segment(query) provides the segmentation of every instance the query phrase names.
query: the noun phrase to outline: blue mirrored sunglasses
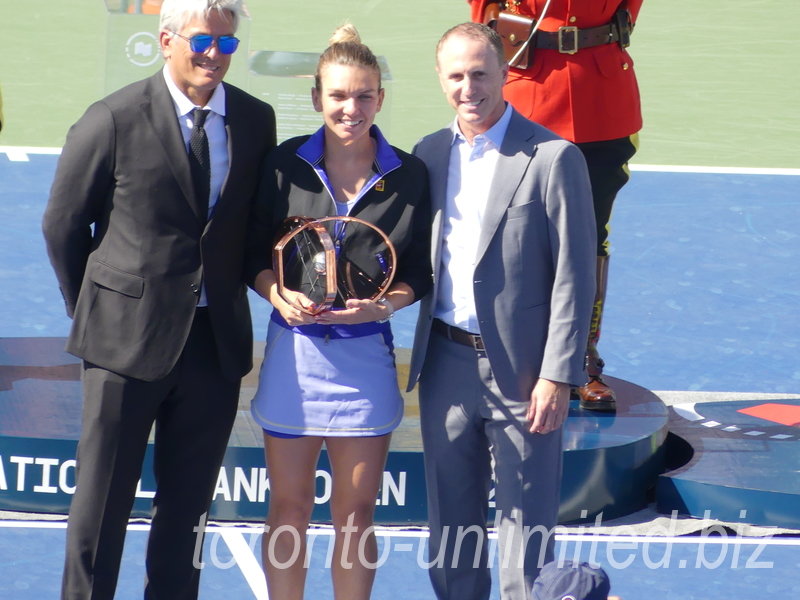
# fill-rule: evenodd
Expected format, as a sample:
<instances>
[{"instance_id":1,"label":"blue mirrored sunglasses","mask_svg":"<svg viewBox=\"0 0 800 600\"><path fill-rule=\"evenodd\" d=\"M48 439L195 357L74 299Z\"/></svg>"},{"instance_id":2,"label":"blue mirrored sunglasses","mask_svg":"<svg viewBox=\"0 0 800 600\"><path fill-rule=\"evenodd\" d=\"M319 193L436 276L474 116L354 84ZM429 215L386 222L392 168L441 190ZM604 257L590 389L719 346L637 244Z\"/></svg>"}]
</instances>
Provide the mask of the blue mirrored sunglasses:
<instances>
[{"instance_id":1,"label":"blue mirrored sunglasses","mask_svg":"<svg viewBox=\"0 0 800 600\"><path fill-rule=\"evenodd\" d=\"M237 49L240 40L233 36L222 36L216 37L205 34L201 34L195 35L189 38L172 31L171 33L189 42L190 48L194 53L202 53L207 51L216 40L219 52L223 54L233 54Z\"/></svg>"}]
</instances>

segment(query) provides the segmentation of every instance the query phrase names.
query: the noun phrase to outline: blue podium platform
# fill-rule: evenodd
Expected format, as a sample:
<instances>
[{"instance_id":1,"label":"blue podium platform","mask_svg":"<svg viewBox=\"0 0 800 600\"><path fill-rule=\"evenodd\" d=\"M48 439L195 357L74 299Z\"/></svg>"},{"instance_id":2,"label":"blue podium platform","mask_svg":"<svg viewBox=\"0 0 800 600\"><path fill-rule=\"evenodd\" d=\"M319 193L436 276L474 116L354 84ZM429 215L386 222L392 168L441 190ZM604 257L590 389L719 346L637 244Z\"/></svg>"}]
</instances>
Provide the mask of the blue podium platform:
<instances>
[{"instance_id":1,"label":"blue podium platform","mask_svg":"<svg viewBox=\"0 0 800 600\"><path fill-rule=\"evenodd\" d=\"M657 507L660 512L678 511L696 517L710 516L723 521L800 529L800 479L797 475L800 462L800 400L782 399L726 402L677 404L670 408L669 431L679 438L674 445L678 454L683 454L683 465L659 476L657 489Z\"/></svg>"},{"instance_id":2,"label":"blue podium platform","mask_svg":"<svg viewBox=\"0 0 800 600\"><path fill-rule=\"evenodd\" d=\"M81 389L79 360L63 351L64 338L0 338L0 510L66 514L74 487L76 446L80 431ZM585 412L573 401L564 431L564 470L560 522L593 521L601 512L606 520L642 509L663 465L663 444L667 434L667 409L653 393L629 383L616 379L612 382L619 393L617 414ZM261 520L265 516L269 489L259 428L250 420L245 399L250 383L246 378L236 426L219 476L211 519L239 521ZM405 443L394 445L389 455L381 489L376 501L376 523L397 525L426 523L424 469L418 436L415 398L407 399L407 416L401 428ZM317 496L313 520L328 523L331 475L324 451L317 469ZM133 513L137 517L149 517L154 488L151 445L147 453Z\"/></svg>"}]
</instances>

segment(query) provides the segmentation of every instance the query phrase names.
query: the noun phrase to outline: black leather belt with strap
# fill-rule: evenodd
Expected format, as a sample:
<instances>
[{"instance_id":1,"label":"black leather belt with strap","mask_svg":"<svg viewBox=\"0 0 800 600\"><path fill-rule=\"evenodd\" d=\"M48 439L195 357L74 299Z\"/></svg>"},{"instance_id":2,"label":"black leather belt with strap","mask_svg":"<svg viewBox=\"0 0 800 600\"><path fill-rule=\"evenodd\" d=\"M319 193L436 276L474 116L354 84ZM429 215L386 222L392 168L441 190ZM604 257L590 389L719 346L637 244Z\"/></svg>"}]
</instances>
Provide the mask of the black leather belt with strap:
<instances>
[{"instance_id":1,"label":"black leather belt with strap","mask_svg":"<svg viewBox=\"0 0 800 600\"><path fill-rule=\"evenodd\" d=\"M574 26L562 26L556 32L537 31L534 42L536 48L557 50L562 53L573 54L581 49L616 43L622 48L627 48L630 44L633 25L629 11L625 8L617 10L609 23L596 27L580 29Z\"/></svg>"},{"instance_id":2,"label":"black leather belt with strap","mask_svg":"<svg viewBox=\"0 0 800 600\"><path fill-rule=\"evenodd\" d=\"M483 351L484 349L483 341L480 335L476 335L456 327L450 325L438 319L433 319L432 326L432 330L452 341L460 344L472 347L476 350Z\"/></svg>"},{"instance_id":3,"label":"black leather belt with strap","mask_svg":"<svg viewBox=\"0 0 800 600\"><path fill-rule=\"evenodd\" d=\"M572 26L563 26L554 32L538 31L535 35L535 48L557 50L562 53L573 54L581 49L619 42L620 38L617 24L613 22L602 26L582 29Z\"/></svg>"}]
</instances>

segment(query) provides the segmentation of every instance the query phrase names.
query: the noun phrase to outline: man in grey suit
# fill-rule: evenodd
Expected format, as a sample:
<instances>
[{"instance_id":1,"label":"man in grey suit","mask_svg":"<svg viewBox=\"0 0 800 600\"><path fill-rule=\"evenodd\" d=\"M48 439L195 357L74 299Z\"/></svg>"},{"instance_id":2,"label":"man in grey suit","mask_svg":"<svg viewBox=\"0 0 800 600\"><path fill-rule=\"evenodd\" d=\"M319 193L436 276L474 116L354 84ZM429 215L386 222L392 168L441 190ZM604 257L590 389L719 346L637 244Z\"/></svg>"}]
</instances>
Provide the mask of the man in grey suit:
<instances>
[{"instance_id":1,"label":"man in grey suit","mask_svg":"<svg viewBox=\"0 0 800 600\"><path fill-rule=\"evenodd\" d=\"M160 42L166 64L163 70L92 105L69 132L58 166L43 224L49 254L73 324L66 349L83 359L83 412L78 454L76 491L70 508L62 599L113 599L125 535L150 432L155 423L154 469L156 481L154 511L147 553L145 598L191 599L197 596L200 573L193 560L210 503L237 410L241 377L252 368L252 327L244 280L245 234L261 161L275 144L275 117L269 106L222 81L238 43L234 35L243 7L241 0L165 0L161 13Z\"/></svg>"},{"instance_id":2,"label":"man in grey suit","mask_svg":"<svg viewBox=\"0 0 800 600\"><path fill-rule=\"evenodd\" d=\"M412 358L410 388L418 380L428 497L430 575L437 597L443 600L487 599L490 593L486 531L492 475L494 471L500 589L503 600L526 600L540 567L553 558L552 530L557 523L561 475L562 425L569 409L569 386L585 383L584 351L594 290L594 222L588 173L580 151L548 130L523 118L503 101L502 90L508 71L498 34L483 25L466 23L449 30L437 45L437 69L443 89L456 113L454 125L421 139L414 151L429 168L433 206L433 240L434 290L422 300Z\"/></svg>"}]
</instances>

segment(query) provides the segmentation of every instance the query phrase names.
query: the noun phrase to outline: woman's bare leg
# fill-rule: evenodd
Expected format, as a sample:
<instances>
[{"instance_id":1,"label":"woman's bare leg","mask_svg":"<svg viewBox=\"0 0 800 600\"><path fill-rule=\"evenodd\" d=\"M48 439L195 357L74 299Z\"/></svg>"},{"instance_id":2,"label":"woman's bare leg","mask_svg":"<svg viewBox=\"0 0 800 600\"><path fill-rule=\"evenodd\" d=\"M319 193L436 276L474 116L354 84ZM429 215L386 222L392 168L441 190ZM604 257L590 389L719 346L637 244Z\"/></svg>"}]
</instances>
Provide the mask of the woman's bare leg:
<instances>
[{"instance_id":1,"label":"woman's bare leg","mask_svg":"<svg viewBox=\"0 0 800 600\"><path fill-rule=\"evenodd\" d=\"M306 547L306 534L314 504L316 467L323 439L315 435L292 439L279 438L264 434L266 462L270 485L269 508L262 543L262 559L270 598L285 600L302 600L306 575L305 561Z\"/></svg>"},{"instance_id":2,"label":"woman's bare leg","mask_svg":"<svg viewBox=\"0 0 800 600\"><path fill-rule=\"evenodd\" d=\"M332 470L333 486L331 501L331 511L334 528L336 533L333 561L331 566L335 600L367 600L370 595L375 575L375 568L364 563L374 564L378 561L376 540L372 529L376 499L380 488L391 436L390 434L375 437L341 438L326 437L326 445Z\"/></svg>"}]
</instances>

